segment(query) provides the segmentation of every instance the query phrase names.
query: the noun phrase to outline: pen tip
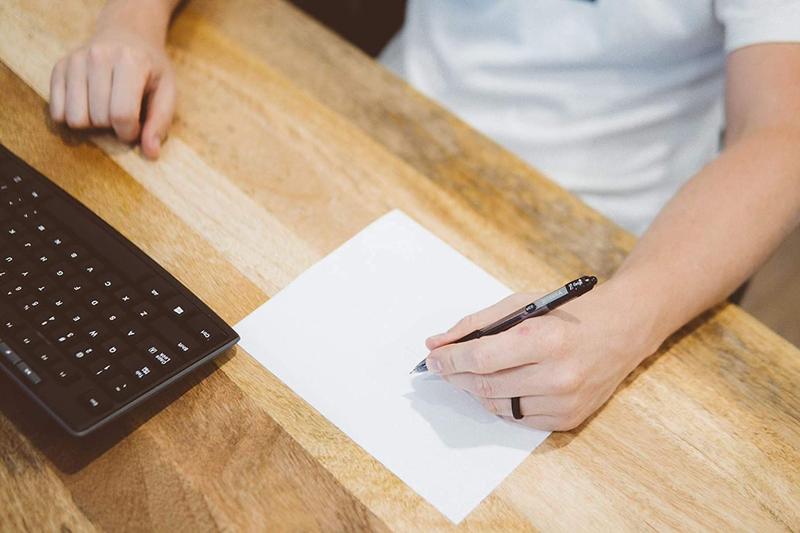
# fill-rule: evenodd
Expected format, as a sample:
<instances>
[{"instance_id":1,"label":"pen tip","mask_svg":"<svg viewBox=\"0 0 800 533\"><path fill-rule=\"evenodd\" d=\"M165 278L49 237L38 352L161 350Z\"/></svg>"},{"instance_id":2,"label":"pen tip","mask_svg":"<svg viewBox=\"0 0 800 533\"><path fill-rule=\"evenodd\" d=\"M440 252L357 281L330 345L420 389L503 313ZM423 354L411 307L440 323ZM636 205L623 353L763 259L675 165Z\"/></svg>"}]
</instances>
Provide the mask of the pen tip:
<instances>
[{"instance_id":1,"label":"pen tip","mask_svg":"<svg viewBox=\"0 0 800 533\"><path fill-rule=\"evenodd\" d=\"M423 360L417 366L412 369L410 373L411 375L424 372L427 371L427 367L426 362L427 361Z\"/></svg>"}]
</instances>

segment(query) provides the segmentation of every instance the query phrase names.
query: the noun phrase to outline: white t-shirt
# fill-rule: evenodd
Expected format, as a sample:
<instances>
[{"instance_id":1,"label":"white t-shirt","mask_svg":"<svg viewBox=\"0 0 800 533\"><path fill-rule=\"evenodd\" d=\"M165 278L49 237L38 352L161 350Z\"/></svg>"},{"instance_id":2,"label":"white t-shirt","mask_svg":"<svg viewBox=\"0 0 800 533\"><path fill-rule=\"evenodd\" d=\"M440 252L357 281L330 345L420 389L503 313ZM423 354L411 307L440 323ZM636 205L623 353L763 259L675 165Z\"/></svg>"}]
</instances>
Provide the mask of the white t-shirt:
<instances>
[{"instance_id":1,"label":"white t-shirt","mask_svg":"<svg viewBox=\"0 0 800 533\"><path fill-rule=\"evenodd\" d=\"M405 26L382 53L381 61L422 91L628 229L640 234L677 190L717 153L723 122L724 69L726 52L759 42L800 41L800 0L450 0L409 0Z\"/></svg>"}]
</instances>

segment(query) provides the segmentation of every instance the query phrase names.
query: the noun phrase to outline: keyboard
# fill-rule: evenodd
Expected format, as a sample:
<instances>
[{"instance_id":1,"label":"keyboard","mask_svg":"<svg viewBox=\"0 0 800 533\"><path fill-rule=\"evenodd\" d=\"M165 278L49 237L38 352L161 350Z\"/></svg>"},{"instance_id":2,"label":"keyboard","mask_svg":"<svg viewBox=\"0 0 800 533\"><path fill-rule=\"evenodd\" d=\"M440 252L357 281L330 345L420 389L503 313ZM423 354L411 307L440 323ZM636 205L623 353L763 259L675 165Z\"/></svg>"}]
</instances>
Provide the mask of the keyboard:
<instances>
[{"instance_id":1,"label":"keyboard","mask_svg":"<svg viewBox=\"0 0 800 533\"><path fill-rule=\"evenodd\" d=\"M112 420L226 350L240 340L237 334L205 304L139 249L66 192L0 145L0 368L69 433L81 437Z\"/></svg>"}]
</instances>

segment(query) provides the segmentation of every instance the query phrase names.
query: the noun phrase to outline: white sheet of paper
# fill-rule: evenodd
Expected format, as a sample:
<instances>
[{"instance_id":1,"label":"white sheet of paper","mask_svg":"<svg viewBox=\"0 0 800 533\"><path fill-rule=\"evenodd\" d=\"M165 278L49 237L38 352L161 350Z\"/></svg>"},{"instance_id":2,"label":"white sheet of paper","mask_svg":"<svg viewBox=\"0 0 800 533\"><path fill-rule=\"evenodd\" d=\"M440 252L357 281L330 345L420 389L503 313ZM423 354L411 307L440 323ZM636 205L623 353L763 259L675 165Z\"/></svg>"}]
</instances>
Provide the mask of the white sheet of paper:
<instances>
[{"instance_id":1,"label":"white sheet of paper","mask_svg":"<svg viewBox=\"0 0 800 533\"><path fill-rule=\"evenodd\" d=\"M242 347L341 430L450 519L457 524L549 435L506 421L486 412L474 398L432 375L409 376L409 372L428 352L423 344L428 335L444 331L462 316L492 304L512 291L401 212L395 210L376 221L303 274L237 325Z\"/></svg>"}]
</instances>

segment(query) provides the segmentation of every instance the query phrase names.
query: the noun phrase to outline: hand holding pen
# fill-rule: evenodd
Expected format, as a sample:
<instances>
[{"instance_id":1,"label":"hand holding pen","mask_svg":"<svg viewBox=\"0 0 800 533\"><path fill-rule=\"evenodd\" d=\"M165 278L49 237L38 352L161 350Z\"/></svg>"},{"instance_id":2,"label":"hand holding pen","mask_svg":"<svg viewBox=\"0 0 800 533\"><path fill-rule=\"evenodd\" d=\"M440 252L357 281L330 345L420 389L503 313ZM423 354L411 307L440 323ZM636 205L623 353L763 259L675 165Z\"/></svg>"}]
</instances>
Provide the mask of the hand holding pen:
<instances>
[{"instance_id":1,"label":"hand holding pen","mask_svg":"<svg viewBox=\"0 0 800 533\"><path fill-rule=\"evenodd\" d=\"M515 294L488 308L466 317L447 332L428 339L426 343L431 352L425 360L428 371L440 375L454 385L472 394L491 412L510 419L514 416L524 424L543 430L568 430L577 426L608 399L619 384L656 347L642 346L642 332L632 330L637 323L626 318L634 311L636 299L610 284L600 285L589 293L597 280L584 277L583 287L566 299L569 284L543 297L526 293ZM548 311L569 302L554 312Z\"/></svg>"}]
</instances>

